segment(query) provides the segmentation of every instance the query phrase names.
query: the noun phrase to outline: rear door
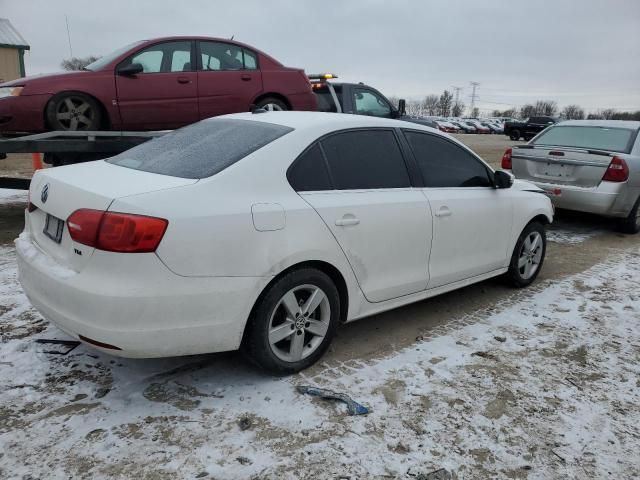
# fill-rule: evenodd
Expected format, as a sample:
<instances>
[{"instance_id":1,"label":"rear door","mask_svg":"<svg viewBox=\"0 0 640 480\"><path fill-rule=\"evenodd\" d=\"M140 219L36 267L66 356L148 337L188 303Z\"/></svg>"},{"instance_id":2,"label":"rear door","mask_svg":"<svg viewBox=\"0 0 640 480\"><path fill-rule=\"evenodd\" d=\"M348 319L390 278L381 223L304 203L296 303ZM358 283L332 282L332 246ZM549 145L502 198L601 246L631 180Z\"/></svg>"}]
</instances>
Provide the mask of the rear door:
<instances>
[{"instance_id":1,"label":"rear door","mask_svg":"<svg viewBox=\"0 0 640 480\"><path fill-rule=\"evenodd\" d=\"M132 75L116 75L117 98L123 129L138 130L173 129L198 121L197 78L194 63L193 42L189 40L158 43L143 49L122 62L117 68L139 62L143 67L143 73Z\"/></svg>"},{"instance_id":2,"label":"rear door","mask_svg":"<svg viewBox=\"0 0 640 480\"><path fill-rule=\"evenodd\" d=\"M408 130L404 132L423 177L425 186L423 190L433 212L433 237L429 267L430 276L429 289L476 276L504 267L510 254L508 250L512 223L512 201L508 189L494 189L490 177L490 170L479 159L454 142L439 135Z\"/></svg>"},{"instance_id":3,"label":"rear door","mask_svg":"<svg viewBox=\"0 0 640 480\"><path fill-rule=\"evenodd\" d=\"M258 66L258 55L250 50L231 43L208 41L198 41L198 91L199 113L201 119L224 114L249 111L252 102L262 90L262 76Z\"/></svg>"},{"instance_id":4,"label":"rear door","mask_svg":"<svg viewBox=\"0 0 640 480\"><path fill-rule=\"evenodd\" d=\"M428 263L431 240L431 212L428 203L419 189L412 188L407 168L394 131L387 129L366 129L340 132L323 139L299 158L290 171L290 181L303 198L316 210L332 233L349 261L365 297L371 302L379 302L424 290L428 281ZM308 180L303 181L305 171Z\"/></svg>"}]
</instances>

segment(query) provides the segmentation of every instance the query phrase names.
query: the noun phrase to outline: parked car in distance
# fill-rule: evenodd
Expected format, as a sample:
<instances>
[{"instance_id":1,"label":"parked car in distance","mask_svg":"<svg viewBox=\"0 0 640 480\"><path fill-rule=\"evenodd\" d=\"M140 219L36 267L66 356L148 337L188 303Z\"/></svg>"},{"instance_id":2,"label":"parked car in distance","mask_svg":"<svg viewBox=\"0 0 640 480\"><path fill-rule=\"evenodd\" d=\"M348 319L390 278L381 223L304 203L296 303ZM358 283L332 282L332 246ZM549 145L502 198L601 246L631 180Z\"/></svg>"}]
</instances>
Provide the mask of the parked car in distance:
<instances>
[{"instance_id":1,"label":"parked car in distance","mask_svg":"<svg viewBox=\"0 0 640 480\"><path fill-rule=\"evenodd\" d=\"M512 141L517 141L521 138L523 138L527 141L549 126L555 124L559 120L554 117L544 116L539 116L535 117L531 117L521 122L519 121L515 121L505 122L504 127L504 132Z\"/></svg>"},{"instance_id":2,"label":"parked car in distance","mask_svg":"<svg viewBox=\"0 0 640 480\"><path fill-rule=\"evenodd\" d=\"M456 126L461 132L466 133L476 133L477 129L471 125L465 123L456 119L457 120L449 120L449 122Z\"/></svg>"},{"instance_id":3,"label":"parked car in distance","mask_svg":"<svg viewBox=\"0 0 640 480\"><path fill-rule=\"evenodd\" d=\"M536 187L490 167L456 139L417 124L367 116L308 112L257 112L212 118L156 138L110 159L37 171L32 180L25 229L16 242L20 281L31 303L46 317L70 335L102 351L124 357L156 357L242 349L257 365L278 372L295 372L312 364L324 354L340 323L355 320L504 274L519 288L531 284L540 271L545 255L545 224L552 222L552 202Z\"/></svg>"},{"instance_id":4,"label":"parked car in distance","mask_svg":"<svg viewBox=\"0 0 640 480\"><path fill-rule=\"evenodd\" d=\"M0 133L37 132L52 130L158 130L178 128L208 117L250 110L251 106L280 110L316 110L316 100L304 70L286 67L272 57L248 45L231 40L205 37L167 37L135 42L104 56L81 71L69 72L23 78L0 84Z\"/></svg>"},{"instance_id":5,"label":"parked car in distance","mask_svg":"<svg viewBox=\"0 0 640 480\"><path fill-rule=\"evenodd\" d=\"M469 124L473 125L477 130L477 133L484 134L488 134L492 133L490 128L489 128L485 126L479 121L475 119L466 119L465 121Z\"/></svg>"},{"instance_id":6,"label":"parked car in distance","mask_svg":"<svg viewBox=\"0 0 640 480\"><path fill-rule=\"evenodd\" d=\"M354 114L401 120L426 126L436 129L440 129L434 119L423 117L406 115L404 106L406 101L401 98L397 109L390 100L375 88L361 82L357 83L336 82L337 76L330 73L309 75L313 90L317 97L318 111L322 112Z\"/></svg>"},{"instance_id":7,"label":"parked car in distance","mask_svg":"<svg viewBox=\"0 0 640 480\"><path fill-rule=\"evenodd\" d=\"M476 126L472 124L467 120L463 119L459 119L455 122L460 126L464 128L465 126L468 133L479 133L477 126Z\"/></svg>"},{"instance_id":8,"label":"parked car in distance","mask_svg":"<svg viewBox=\"0 0 640 480\"><path fill-rule=\"evenodd\" d=\"M480 124L490 129L490 132L496 134L502 134L503 132L503 127L502 127L495 123L488 121L480 121Z\"/></svg>"},{"instance_id":9,"label":"parked car in distance","mask_svg":"<svg viewBox=\"0 0 640 480\"><path fill-rule=\"evenodd\" d=\"M448 133L458 133L460 129L459 127L448 121L444 120L435 120L436 125L437 125L439 130Z\"/></svg>"},{"instance_id":10,"label":"parked car in distance","mask_svg":"<svg viewBox=\"0 0 640 480\"><path fill-rule=\"evenodd\" d=\"M640 122L611 120L574 120L561 122L547 128L526 145L514 146L506 151L502 160L502 168L513 172L516 177L533 182L547 193L558 208L594 213L620 219L620 227L624 232L637 233L640 229Z\"/></svg>"}]
</instances>

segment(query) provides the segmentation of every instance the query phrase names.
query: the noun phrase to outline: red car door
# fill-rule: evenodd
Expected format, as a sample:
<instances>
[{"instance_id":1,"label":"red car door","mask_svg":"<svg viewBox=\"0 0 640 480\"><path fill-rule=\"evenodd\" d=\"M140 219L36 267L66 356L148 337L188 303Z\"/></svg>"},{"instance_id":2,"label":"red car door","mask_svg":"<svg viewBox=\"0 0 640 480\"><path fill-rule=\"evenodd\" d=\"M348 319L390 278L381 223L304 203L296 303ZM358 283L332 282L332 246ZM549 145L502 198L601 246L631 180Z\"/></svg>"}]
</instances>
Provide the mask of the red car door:
<instances>
[{"instance_id":1,"label":"red car door","mask_svg":"<svg viewBox=\"0 0 640 480\"><path fill-rule=\"evenodd\" d=\"M137 52L118 65L115 72L116 78L117 100L123 129L134 130L173 129L198 121L197 77L194 61L193 40L164 42L156 44ZM125 67L135 66L136 63L142 65L142 72L134 74L118 73Z\"/></svg>"},{"instance_id":2,"label":"red car door","mask_svg":"<svg viewBox=\"0 0 640 480\"><path fill-rule=\"evenodd\" d=\"M262 78L257 59L257 54L247 49L231 43L211 41L198 41L198 91L199 113L201 119L224 114L248 111L253 100L262 90Z\"/></svg>"}]
</instances>

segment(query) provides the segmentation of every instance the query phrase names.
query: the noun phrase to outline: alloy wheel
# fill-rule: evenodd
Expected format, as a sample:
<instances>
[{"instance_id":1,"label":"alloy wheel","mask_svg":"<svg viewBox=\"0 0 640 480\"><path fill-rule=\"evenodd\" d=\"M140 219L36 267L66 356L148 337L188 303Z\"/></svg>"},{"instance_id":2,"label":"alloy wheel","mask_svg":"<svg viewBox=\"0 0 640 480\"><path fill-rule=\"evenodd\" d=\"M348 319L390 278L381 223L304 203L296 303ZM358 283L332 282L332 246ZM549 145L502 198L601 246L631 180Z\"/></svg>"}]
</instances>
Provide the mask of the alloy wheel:
<instances>
[{"instance_id":1,"label":"alloy wheel","mask_svg":"<svg viewBox=\"0 0 640 480\"><path fill-rule=\"evenodd\" d=\"M297 362L307 357L319 348L328 331L331 317L330 301L324 291L316 286L307 284L295 287L287 292L277 303L270 317L268 334L269 344L273 353L280 359L287 362Z\"/></svg>"},{"instance_id":2,"label":"alloy wheel","mask_svg":"<svg viewBox=\"0 0 640 480\"><path fill-rule=\"evenodd\" d=\"M270 111L283 111L283 109L280 105L273 103L268 103L261 107L265 110Z\"/></svg>"},{"instance_id":3,"label":"alloy wheel","mask_svg":"<svg viewBox=\"0 0 640 480\"><path fill-rule=\"evenodd\" d=\"M526 280L532 277L538 269L542 258L543 248L543 242L541 234L535 231L528 234L522 245L518 261L518 270L522 278Z\"/></svg>"},{"instance_id":4,"label":"alloy wheel","mask_svg":"<svg viewBox=\"0 0 640 480\"><path fill-rule=\"evenodd\" d=\"M91 104L81 98L71 96L66 98L58 104L55 115L58 121L65 129L74 131L79 130L87 130L92 124L94 119L95 113Z\"/></svg>"}]
</instances>

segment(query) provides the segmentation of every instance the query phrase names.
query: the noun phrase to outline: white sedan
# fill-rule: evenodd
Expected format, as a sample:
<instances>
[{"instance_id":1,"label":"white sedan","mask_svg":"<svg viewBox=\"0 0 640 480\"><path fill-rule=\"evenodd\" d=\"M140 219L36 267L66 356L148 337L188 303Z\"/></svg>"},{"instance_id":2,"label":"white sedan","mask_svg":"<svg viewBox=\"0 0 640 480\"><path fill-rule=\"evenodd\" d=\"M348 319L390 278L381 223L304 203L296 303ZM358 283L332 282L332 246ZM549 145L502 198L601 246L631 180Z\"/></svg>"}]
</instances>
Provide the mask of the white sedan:
<instances>
[{"instance_id":1,"label":"white sedan","mask_svg":"<svg viewBox=\"0 0 640 480\"><path fill-rule=\"evenodd\" d=\"M461 143L431 128L395 120L315 112L267 112L235 114L202 121L134 148L110 159L37 171L32 181L25 230L16 241L20 280L32 304L46 317L72 336L103 351L124 357L157 357L241 349L257 364L272 371L293 372L307 367L323 356L339 325L504 274L518 287L529 285L541 270L546 246L544 226L552 221L552 203L537 187L492 169Z\"/></svg>"}]
</instances>

